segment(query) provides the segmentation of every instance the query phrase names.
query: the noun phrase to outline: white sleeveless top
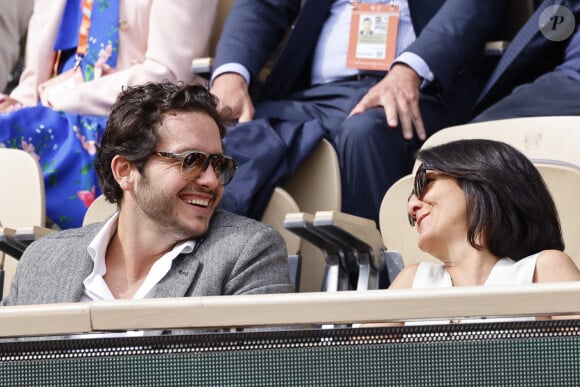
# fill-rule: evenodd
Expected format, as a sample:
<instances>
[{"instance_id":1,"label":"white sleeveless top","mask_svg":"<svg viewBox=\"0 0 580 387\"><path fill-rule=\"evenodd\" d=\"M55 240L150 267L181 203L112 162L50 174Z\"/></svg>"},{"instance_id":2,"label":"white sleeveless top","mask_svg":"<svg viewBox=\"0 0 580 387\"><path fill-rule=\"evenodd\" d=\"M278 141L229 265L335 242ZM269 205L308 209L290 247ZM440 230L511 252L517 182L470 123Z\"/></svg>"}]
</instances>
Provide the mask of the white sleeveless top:
<instances>
[{"instance_id":1,"label":"white sleeveless top","mask_svg":"<svg viewBox=\"0 0 580 387\"><path fill-rule=\"evenodd\" d=\"M502 258L495 264L483 286L529 284L533 283L533 278L535 270L537 258L540 253L537 253L516 261L510 258ZM450 275L445 266L442 264L426 262L421 262L417 268L412 287L416 289L440 288L445 287L453 287ZM513 318L490 318L466 319L454 322L466 323L477 322L518 321L530 321L535 320L534 316ZM449 321L421 321L419 322L409 322L405 325L413 325L432 324L449 323Z\"/></svg>"}]
</instances>

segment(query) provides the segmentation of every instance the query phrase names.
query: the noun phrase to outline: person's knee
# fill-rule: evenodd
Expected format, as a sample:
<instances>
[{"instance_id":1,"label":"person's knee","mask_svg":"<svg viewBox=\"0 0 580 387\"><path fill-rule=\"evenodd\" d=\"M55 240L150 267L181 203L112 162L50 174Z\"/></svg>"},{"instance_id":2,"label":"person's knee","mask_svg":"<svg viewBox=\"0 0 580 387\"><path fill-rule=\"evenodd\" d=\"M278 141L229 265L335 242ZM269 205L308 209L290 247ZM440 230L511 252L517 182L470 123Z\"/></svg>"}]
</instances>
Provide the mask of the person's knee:
<instances>
[{"instance_id":1,"label":"person's knee","mask_svg":"<svg viewBox=\"0 0 580 387\"><path fill-rule=\"evenodd\" d=\"M388 129L384 117L384 113L381 108L382 117L375 112L368 111L362 114L352 116L346 119L341 126L337 141L339 147L343 147L365 145L371 144L380 137L383 136ZM373 114L365 114L367 113L375 113Z\"/></svg>"}]
</instances>

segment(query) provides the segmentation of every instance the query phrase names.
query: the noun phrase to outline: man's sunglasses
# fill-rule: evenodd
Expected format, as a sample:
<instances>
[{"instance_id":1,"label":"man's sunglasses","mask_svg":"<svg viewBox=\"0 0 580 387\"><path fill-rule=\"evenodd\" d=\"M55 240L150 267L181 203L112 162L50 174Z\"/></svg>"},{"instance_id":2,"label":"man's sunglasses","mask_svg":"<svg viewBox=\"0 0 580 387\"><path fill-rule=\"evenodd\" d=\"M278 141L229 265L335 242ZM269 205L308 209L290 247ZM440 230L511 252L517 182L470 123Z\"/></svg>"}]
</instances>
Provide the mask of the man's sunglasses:
<instances>
[{"instance_id":1,"label":"man's sunglasses","mask_svg":"<svg viewBox=\"0 0 580 387\"><path fill-rule=\"evenodd\" d=\"M198 178L208 167L210 162L220 185L227 185L233 178L238 167L234 159L228 156L217 154L208 154L204 152L195 150L191 150L180 153L160 152L153 153L159 157L181 161L181 173L184 178L190 180Z\"/></svg>"}]
</instances>

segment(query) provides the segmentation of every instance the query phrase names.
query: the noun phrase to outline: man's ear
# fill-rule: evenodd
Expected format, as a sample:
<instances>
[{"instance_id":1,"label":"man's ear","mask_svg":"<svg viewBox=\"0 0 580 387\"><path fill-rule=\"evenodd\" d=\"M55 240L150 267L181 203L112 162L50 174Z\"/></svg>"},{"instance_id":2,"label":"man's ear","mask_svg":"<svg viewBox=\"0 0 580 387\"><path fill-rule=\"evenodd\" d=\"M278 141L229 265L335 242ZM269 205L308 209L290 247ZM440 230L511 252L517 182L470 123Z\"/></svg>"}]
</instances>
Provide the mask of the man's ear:
<instances>
[{"instance_id":1,"label":"man's ear","mask_svg":"<svg viewBox=\"0 0 580 387\"><path fill-rule=\"evenodd\" d=\"M132 191L135 181L135 173L138 171L135 165L122 156L116 154L111 161L111 165L112 173L115 179L123 191Z\"/></svg>"}]
</instances>

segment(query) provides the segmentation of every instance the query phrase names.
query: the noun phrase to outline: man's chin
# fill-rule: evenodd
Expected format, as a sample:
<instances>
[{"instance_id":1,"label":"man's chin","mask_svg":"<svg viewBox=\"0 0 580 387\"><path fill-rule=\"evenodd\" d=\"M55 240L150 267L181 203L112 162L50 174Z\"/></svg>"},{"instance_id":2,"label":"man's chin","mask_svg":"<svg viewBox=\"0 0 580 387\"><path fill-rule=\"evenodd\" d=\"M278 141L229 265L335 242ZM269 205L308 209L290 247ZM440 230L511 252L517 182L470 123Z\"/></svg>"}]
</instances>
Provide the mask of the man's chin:
<instances>
[{"instance_id":1,"label":"man's chin","mask_svg":"<svg viewBox=\"0 0 580 387\"><path fill-rule=\"evenodd\" d=\"M187 228L190 238L198 238L206 234L207 231L209 226L209 221L197 221L193 224L188 224L186 228Z\"/></svg>"}]
</instances>

